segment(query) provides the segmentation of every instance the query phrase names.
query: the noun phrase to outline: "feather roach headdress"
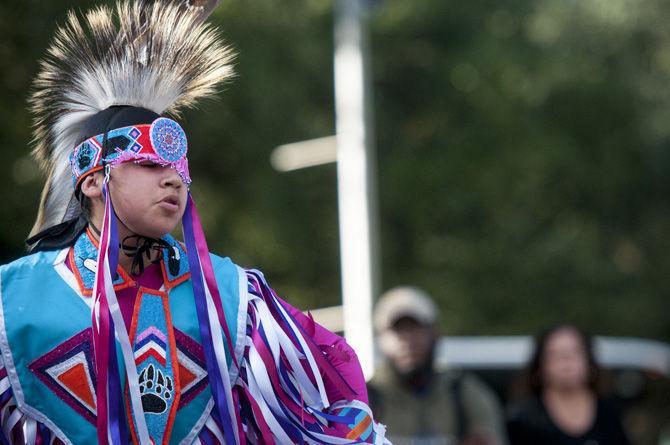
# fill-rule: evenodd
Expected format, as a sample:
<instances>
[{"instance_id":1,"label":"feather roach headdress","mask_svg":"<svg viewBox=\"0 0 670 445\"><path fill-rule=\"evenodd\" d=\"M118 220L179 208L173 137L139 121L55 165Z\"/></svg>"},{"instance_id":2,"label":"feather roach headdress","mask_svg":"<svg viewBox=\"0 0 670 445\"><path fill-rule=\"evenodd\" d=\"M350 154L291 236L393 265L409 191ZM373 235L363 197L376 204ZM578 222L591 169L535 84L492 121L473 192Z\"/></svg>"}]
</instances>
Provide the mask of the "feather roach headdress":
<instances>
[{"instance_id":1,"label":"feather roach headdress","mask_svg":"<svg viewBox=\"0 0 670 445\"><path fill-rule=\"evenodd\" d=\"M138 1L118 3L115 9L100 7L87 12L80 18L73 12L69 12L66 25L59 29L41 65L30 101L31 110L34 115L34 156L47 176L36 221L31 232L31 236L50 230L58 232L65 221L74 221L80 213L79 202L74 198L75 186L72 181L71 156L76 146L91 135L84 132L99 113L114 106L142 107L160 115L165 114L176 116L184 108L193 106L198 99L212 95L219 84L234 74L231 65L232 54L213 27L202 21L216 2L208 0L197 2Z\"/></svg>"}]
</instances>

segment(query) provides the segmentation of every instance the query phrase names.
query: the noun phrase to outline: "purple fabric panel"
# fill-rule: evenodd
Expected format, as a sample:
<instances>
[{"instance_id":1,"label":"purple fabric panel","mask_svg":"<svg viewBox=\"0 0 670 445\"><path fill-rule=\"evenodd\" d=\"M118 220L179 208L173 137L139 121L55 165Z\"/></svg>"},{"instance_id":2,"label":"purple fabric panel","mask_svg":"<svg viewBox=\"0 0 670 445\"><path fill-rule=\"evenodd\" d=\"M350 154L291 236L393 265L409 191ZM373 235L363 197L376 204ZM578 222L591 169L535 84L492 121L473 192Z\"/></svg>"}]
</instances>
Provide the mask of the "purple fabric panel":
<instances>
[{"instance_id":1,"label":"purple fabric panel","mask_svg":"<svg viewBox=\"0 0 670 445\"><path fill-rule=\"evenodd\" d=\"M280 298L278 299L284 307L301 325L306 332L310 334L313 340L325 354L328 360L336 369L344 379L356 393L356 399L368 404L368 396L365 381L362 370L355 351L348 344L345 339L335 334L317 323L301 311L295 308ZM342 400L343 398L336 386L331 383L328 379L324 379L324 383L329 399L333 401Z\"/></svg>"},{"instance_id":2,"label":"purple fabric panel","mask_svg":"<svg viewBox=\"0 0 670 445\"><path fill-rule=\"evenodd\" d=\"M127 327L130 327L133 314L134 306L137 294L138 288L134 287L128 287L117 292L117 297L123 317ZM146 267L142 275L138 277L131 274L131 278L137 282L141 286L157 290L163 285L163 276L160 268L160 264L151 264Z\"/></svg>"}]
</instances>

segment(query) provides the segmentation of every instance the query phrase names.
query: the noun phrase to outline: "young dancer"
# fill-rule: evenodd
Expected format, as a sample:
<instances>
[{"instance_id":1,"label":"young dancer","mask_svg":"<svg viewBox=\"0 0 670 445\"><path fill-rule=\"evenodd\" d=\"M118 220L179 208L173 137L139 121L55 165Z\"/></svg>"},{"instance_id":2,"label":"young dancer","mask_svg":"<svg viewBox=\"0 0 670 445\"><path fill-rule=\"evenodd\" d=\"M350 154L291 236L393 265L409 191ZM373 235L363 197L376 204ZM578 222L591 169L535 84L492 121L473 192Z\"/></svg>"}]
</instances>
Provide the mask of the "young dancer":
<instances>
[{"instance_id":1,"label":"young dancer","mask_svg":"<svg viewBox=\"0 0 670 445\"><path fill-rule=\"evenodd\" d=\"M174 3L138 1L90 10L81 19L71 12L66 25L58 31L37 78L31 104L35 119L35 156L48 173L37 220L29 242L31 254L0 268L0 417L3 443L143 444L384 443L384 427L375 423L368 407L364 381L355 353L346 343L279 298L258 271L242 269L230 260L209 253L190 188L187 135L175 118L180 110L215 92L216 86L232 75L231 54L212 27L202 22L199 15ZM182 221L184 244L169 234Z\"/></svg>"}]
</instances>

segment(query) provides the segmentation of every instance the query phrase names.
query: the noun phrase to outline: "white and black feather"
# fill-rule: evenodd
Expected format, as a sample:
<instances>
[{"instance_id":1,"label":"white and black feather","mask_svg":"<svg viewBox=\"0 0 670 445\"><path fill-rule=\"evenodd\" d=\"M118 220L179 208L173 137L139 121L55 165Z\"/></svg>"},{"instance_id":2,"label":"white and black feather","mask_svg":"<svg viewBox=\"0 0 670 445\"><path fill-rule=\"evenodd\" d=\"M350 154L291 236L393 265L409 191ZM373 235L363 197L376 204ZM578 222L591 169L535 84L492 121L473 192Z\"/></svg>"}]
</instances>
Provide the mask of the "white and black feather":
<instances>
[{"instance_id":1,"label":"white and black feather","mask_svg":"<svg viewBox=\"0 0 670 445\"><path fill-rule=\"evenodd\" d=\"M32 234L62 222L77 203L72 198L74 192L70 174L69 158L88 119L115 104L143 107L160 114L178 115L181 109L193 106L198 99L213 95L221 83L233 75L231 50L223 42L215 28L201 20L201 16L175 2L125 1L117 4L115 9L100 6L80 16L70 11L65 25L59 29L42 62L30 100L30 106L34 116L34 156L48 176L42 196L39 213Z\"/></svg>"}]
</instances>

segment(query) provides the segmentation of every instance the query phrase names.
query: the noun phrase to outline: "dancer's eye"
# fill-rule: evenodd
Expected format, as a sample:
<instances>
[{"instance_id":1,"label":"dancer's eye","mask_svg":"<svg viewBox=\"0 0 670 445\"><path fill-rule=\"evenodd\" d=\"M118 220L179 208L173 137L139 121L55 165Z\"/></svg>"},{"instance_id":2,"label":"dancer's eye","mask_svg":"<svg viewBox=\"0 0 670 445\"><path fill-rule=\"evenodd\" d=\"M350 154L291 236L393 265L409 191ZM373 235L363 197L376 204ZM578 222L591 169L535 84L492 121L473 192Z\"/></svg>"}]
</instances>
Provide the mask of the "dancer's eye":
<instances>
[{"instance_id":1,"label":"dancer's eye","mask_svg":"<svg viewBox=\"0 0 670 445\"><path fill-rule=\"evenodd\" d=\"M160 167L160 165L156 163L151 161L146 160L138 163L141 167L148 168L155 168Z\"/></svg>"}]
</instances>

